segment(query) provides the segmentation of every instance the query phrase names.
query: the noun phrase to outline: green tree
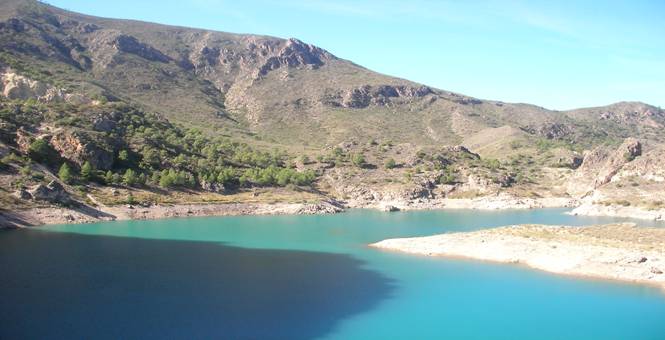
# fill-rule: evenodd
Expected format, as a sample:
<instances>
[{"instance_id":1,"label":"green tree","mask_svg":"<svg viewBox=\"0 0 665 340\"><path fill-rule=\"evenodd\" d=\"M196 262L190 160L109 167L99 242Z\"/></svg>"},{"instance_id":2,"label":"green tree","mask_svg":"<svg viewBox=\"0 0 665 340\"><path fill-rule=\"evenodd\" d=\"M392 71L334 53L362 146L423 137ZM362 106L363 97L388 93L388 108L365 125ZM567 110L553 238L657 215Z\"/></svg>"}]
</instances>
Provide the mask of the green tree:
<instances>
[{"instance_id":1,"label":"green tree","mask_svg":"<svg viewBox=\"0 0 665 340\"><path fill-rule=\"evenodd\" d=\"M118 160L122 162L125 162L129 160L129 154L127 150L121 150L118 154Z\"/></svg>"},{"instance_id":2,"label":"green tree","mask_svg":"<svg viewBox=\"0 0 665 340\"><path fill-rule=\"evenodd\" d=\"M392 169L396 167L396 161L392 158L391 158L386 161L385 166L386 169Z\"/></svg>"},{"instance_id":3,"label":"green tree","mask_svg":"<svg viewBox=\"0 0 665 340\"><path fill-rule=\"evenodd\" d=\"M87 161L82 165L81 170L81 178L86 181L88 181L92 180L94 176L93 169L93 168L89 161Z\"/></svg>"},{"instance_id":4,"label":"green tree","mask_svg":"<svg viewBox=\"0 0 665 340\"><path fill-rule=\"evenodd\" d=\"M73 179L72 171L71 170L67 163L63 163L60 168L58 174L58 178L65 183L70 184Z\"/></svg>"},{"instance_id":5,"label":"green tree","mask_svg":"<svg viewBox=\"0 0 665 340\"><path fill-rule=\"evenodd\" d=\"M128 186L133 186L137 184L138 178L135 171L131 169L127 169L124 175L123 176L123 183Z\"/></svg>"},{"instance_id":6,"label":"green tree","mask_svg":"<svg viewBox=\"0 0 665 340\"><path fill-rule=\"evenodd\" d=\"M49 144L45 139L37 139L31 143L28 150L28 154L34 161L38 162L42 162L42 163L51 161L53 157L54 153L52 148Z\"/></svg>"},{"instance_id":7,"label":"green tree","mask_svg":"<svg viewBox=\"0 0 665 340\"><path fill-rule=\"evenodd\" d=\"M109 169L104 176L104 181L107 185L111 185L113 181L113 171L112 173Z\"/></svg>"}]
</instances>

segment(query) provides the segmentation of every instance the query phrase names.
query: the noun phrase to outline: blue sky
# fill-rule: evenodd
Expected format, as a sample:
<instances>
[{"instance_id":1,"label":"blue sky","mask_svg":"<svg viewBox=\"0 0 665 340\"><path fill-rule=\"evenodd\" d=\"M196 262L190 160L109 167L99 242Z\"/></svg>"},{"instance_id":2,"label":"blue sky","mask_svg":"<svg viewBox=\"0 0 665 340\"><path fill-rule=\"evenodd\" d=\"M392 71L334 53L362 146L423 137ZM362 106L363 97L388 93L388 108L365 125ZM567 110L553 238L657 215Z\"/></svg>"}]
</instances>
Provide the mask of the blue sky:
<instances>
[{"instance_id":1,"label":"blue sky","mask_svg":"<svg viewBox=\"0 0 665 340\"><path fill-rule=\"evenodd\" d=\"M512 0L443 1L345 0L341 1L305 0L139 0L92 1L88 0L50 0L51 5L98 16L135 19L239 33L250 33L297 38L324 48L337 55L379 72L420 82L435 87L486 99L531 103L553 109L564 109L603 105L624 100L634 100L665 107L665 0L607 1L522 1Z\"/></svg>"}]
</instances>

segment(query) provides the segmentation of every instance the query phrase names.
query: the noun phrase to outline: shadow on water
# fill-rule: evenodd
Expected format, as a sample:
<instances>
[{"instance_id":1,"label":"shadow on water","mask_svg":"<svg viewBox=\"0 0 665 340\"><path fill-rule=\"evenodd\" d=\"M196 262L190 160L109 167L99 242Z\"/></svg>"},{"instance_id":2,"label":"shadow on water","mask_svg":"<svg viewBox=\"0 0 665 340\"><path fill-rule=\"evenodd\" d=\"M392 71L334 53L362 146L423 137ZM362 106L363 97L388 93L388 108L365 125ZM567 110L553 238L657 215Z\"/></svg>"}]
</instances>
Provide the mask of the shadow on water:
<instances>
[{"instance_id":1,"label":"shadow on water","mask_svg":"<svg viewBox=\"0 0 665 340\"><path fill-rule=\"evenodd\" d=\"M380 274L361 268L363 263L346 255L297 251L244 249L214 243L144 239L43 232L33 229L0 232L0 338L14 339L23 338L217 338L240 339L307 339L326 335L343 319L371 309L391 294L394 284Z\"/></svg>"}]
</instances>

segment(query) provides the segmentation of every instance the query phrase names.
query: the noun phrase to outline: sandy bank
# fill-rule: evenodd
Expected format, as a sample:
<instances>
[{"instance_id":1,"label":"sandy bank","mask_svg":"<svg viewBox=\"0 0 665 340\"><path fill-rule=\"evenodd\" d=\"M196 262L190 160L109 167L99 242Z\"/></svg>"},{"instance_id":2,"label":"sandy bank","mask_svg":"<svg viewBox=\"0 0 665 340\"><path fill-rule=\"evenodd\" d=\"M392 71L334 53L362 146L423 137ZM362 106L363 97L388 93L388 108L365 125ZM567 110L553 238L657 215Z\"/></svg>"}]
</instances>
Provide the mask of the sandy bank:
<instances>
[{"instance_id":1,"label":"sandy bank","mask_svg":"<svg viewBox=\"0 0 665 340\"><path fill-rule=\"evenodd\" d=\"M373 247L429 256L445 256L462 257L506 263L518 263L549 272L568 275L577 275L652 284L665 288L665 229L636 227L632 224L614 224L600 226L580 227L529 225L510 226L473 232L444 234L426 237L390 239L370 245Z\"/></svg>"}]
</instances>

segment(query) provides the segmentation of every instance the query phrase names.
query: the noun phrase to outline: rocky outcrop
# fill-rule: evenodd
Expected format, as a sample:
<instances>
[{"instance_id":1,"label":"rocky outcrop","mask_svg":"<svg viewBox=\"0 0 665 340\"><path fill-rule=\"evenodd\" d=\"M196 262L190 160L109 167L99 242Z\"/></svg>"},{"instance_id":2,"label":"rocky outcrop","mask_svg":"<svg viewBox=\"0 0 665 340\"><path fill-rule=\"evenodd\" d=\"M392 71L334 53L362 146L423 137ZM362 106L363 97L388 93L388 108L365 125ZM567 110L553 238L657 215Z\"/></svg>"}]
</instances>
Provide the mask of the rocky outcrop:
<instances>
[{"instance_id":1,"label":"rocky outcrop","mask_svg":"<svg viewBox=\"0 0 665 340\"><path fill-rule=\"evenodd\" d=\"M134 54L145 59L152 61L156 61L166 63L170 61L170 58L155 48L147 44L139 42L138 39L130 35L120 34L110 41L109 42L113 47L120 51L127 53Z\"/></svg>"},{"instance_id":2,"label":"rocky outcrop","mask_svg":"<svg viewBox=\"0 0 665 340\"><path fill-rule=\"evenodd\" d=\"M336 59L333 55L322 49L293 38L286 40L257 37L249 37L237 44L220 46L219 42L213 34L207 34L199 41L195 42L195 46L189 57L189 62L199 73L208 75L211 81L219 86L218 76L226 76L230 73L242 78L247 77L255 80L266 76L272 71L282 68L303 68L314 69L323 65L329 60ZM225 86L221 86L220 90L226 91Z\"/></svg>"},{"instance_id":3,"label":"rocky outcrop","mask_svg":"<svg viewBox=\"0 0 665 340\"><path fill-rule=\"evenodd\" d=\"M54 149L59 152L61 156L81 166L88 160L95 169L104 170L108 170L112 168L114 160L114 151L101 146L83 133L75 131L61 131L53 136L50 142ZM104 144L107 148L110 143L108 142Z\"/></svg>"},{"instance_id":4,"label":"rocky outcrop","mask_svg":"<svg viewBox=\"0 0 665 340\"><path fill-rule=\"evenodd\" d=\"M9 71L0 74L0 80L1 92L3 96L9 99L21 99L19 100L36 99L45 102L61 101L65 99L65 94L60 90L50 86L42 82L33 80L13 72Z\"/></svg>"},{"instance_id":5,"label":"rocky outcrop","mask_svg":"<svg viewBox=\"0 0 665 340\"><path fill-rule=\"evenodd\" d=\"M72 201L70 196L65 189L58 181L52 181L46 185L39 184L30 189L25 192L21 192L22 198L25 197L24 199L31 199L39 201L43 201L56 204L63 204L65 205L71 203Z\"/></svg>"},{"instance_id":6,"label":"rocky outcrop","mask_svg":"<svg viewBox=\"0 0 665 340\"><path fill-rule=\"evenodd\" d=\"M28 154L32 140L31 136L26 130L21 127L16 130L16 136L15 140L17 147L17 148L20 152L24 154Z\"/></svg>"},{"instance_id":7,"label":"rocky outcrop","mask_svg":"<svg viewBox=\"0 0 665 340\"><path fill-rule=\"evenodd\" d=\"M9 70L0 73L0 94L9 99L23 100L34 99L45 103L62 102L66 102L74 104L95 104L97 103L86 96L78 93L68 93L64 90L50 85L43 82L34 80Z\"/></svg>"},{"instance_id":8,"label":"rocky outcrop","mask_svg":"<svg viewBox=\"0 0 665 340\"><path fill-rule=\"evenodd\" d=\"M576 197L586 196L593 190L610 182L623 166L642 154L642 146L640 142L633 138L627 138L616 150L609 150L603 147L599 147L585 154L582 164L569 179L568 186L568 193Z\"/></svg>"},{"instance_id":9,"label":"rocky outcrop","mask_svg":"<svg viewBox=\"0 0 665 340\"><path fill-rule=\"evenodd\" d=\"M345 211L344 210L343 206L339 203L333 200L329 200L311 204L304 204L295 211L295 214L303 215L314 214L330 214L337 213Z\"/></svg>"},{"instance_id":10,"label":"rocky outcrop","mask_svg":"<svg viewBox=\"0 0 665 340\"><path fill-rule=\"evenodd\" d=\"M129 54L137 56L146 60L164 63L169 63L171 58L156 48L146 43L139 41L136 37L111 29L96 29L90 35L88 46L89 51L92 56L92 61L95 66L103 69L114 66L122 62L123 58L123 54Z\"/></svg>"},{"instance_id":11,"label":"rocky outcrop","mask_svg":"<svg viewBox=\"0 0 665 340\"><path fill-rule=\"evenodd\" d=\"M434 93L432 89L426 86L389 85L382 85L376 86L366 85L360 87L349 89L342 92L327 95L322 100L323 103L331 106L337 106L356 109L365 108L371 105L375 105L384 106L396 102L404 102L415 99L424 97Z\"/></svg>"},{"instance_id":12,"label":"rocky outcrop","mask_svg":"<svg viewBox=\"0 0 665 340\"><path fill-rule=\"evenodd\" d=\"M528 126L520 128L526 132L532 134L544 137L548 139L560 139L569 135L574 131L570 126L559 123L545 123L545 124L533 127L534 126Z\"/></svg>"},{"instance_id":13,"label":"rocky outcrop","mask_svg":"<svg viewBox=\"0 0 665 340\"><path fill-rule=\"evenodd\" d=\"M226 189L223 184L220 183L210 182L203 180L200 184L202 189L206 191L218 193L225 193Z\"/></svg>"},{"instance_id":14,"label":"rocky outcrop","mask_svg":"<svg viewBox=\"0 0 665 340\"><path fill-rule=\"evenodd\" d=\"M261 50L260 54L266 54L266 57L258 68L257 75L264 76L273 70L283 67L299 67L303 66L313 68L317 68L324 64L325 60L332 58L332 55L322 49L312 45L304 43L298 39L290 38L285 42L281 48L274 49L269 44L267 47L265 42L261 45L253 44L249 44L250 50Z\"/></svg>"}]
</instances>

